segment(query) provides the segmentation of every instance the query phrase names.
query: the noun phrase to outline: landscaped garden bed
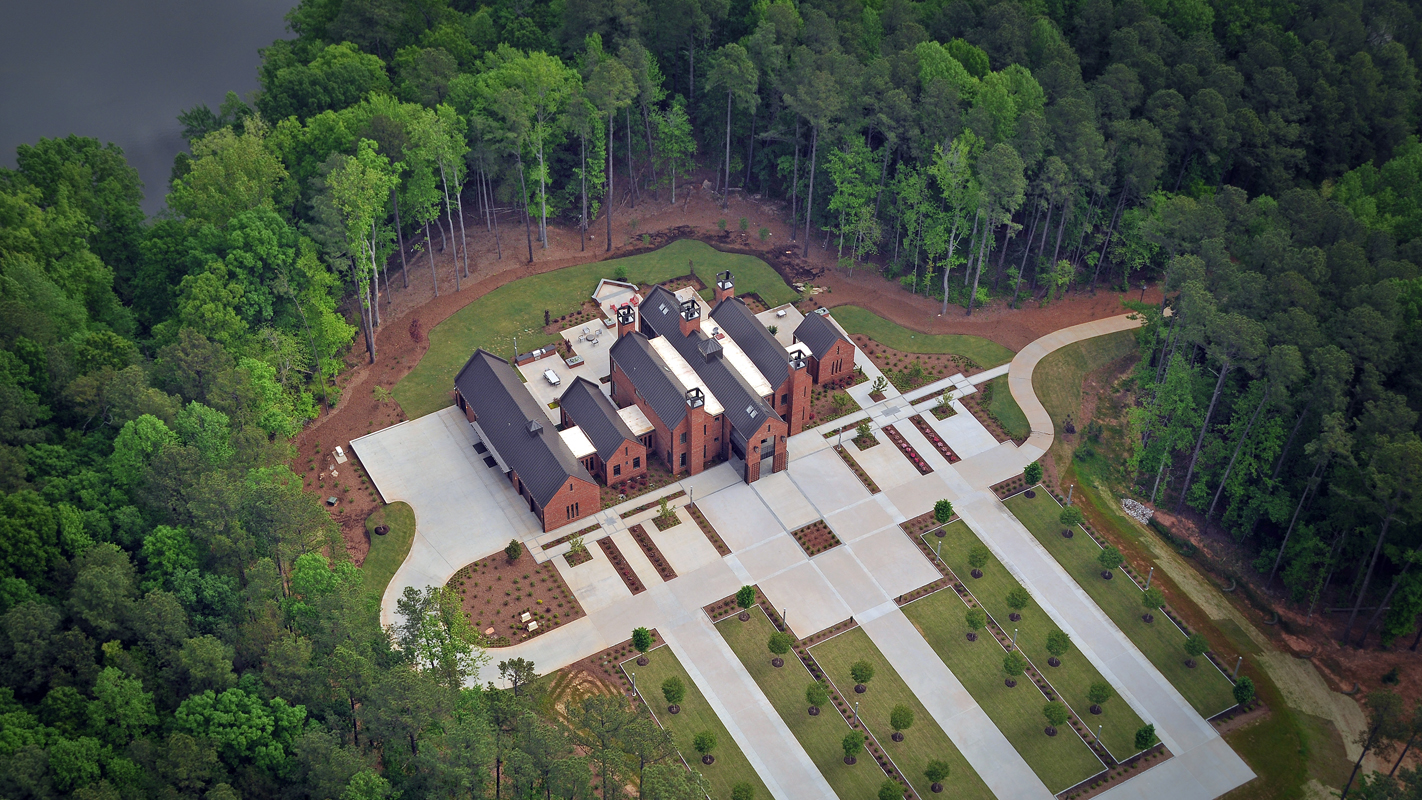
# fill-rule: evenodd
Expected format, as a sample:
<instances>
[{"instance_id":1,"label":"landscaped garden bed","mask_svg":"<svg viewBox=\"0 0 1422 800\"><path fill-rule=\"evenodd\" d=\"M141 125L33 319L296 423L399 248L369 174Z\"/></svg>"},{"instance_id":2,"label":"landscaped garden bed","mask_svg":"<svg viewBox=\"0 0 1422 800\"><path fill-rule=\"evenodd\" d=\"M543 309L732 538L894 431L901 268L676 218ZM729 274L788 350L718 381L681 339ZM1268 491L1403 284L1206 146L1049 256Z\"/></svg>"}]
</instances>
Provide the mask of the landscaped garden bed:
<instances>
[{"instance_id":1,"label":"landscaped garden bed","mask_svg":"<svg viewBox=\"0 0 1422 800\"><path fill-rule=\"evenodd\" d=\"M681 520L674 510L669 508L667 513L658 515L652 518L652 522L659 531L666 531L681 524Z\"/></svg>"},{"instance_id":2,"label":"landscaped garden bed","mask_svg":"<svg viewBox=\"0 0 1422 800\"><path fill-rule=\"evenodd\" d=\"M960 373L966 376L981 371L981 367L966 356L943 353L911 353L897 350L861 334L856 334L851 337L854 342L900 391L905 391L894 377L901 373L917 373L919 382L905 381L904 384L912 388ZM914 370L915 363L919 369Z\"/></svg>"},{"instance_id":3,"label":"landscaped garden bed","mask_svg":"<svg viewBox=\"0 0 1422 800\"><path fill-rule=\"evenodd\" d=\"M1019 474L1005 481L999 483L991 487L995 494L1001 499L1005 499L1011 496L1028 489L1027 483L1023 475Z\"/></svg>"},{"instance_id":4,"label":"landscaped garden bed","mask_svg":"<svg viewBox=\"0 0 1422 800\"><path fill-rule=\"evenodd\" d=\"M1111 686L1110 698L1097 703L1091 699L1093 684L1109 684L1096 667L1066 640L1067 649L1057 657L1050 639L1058 627L1002 564L989 555L987 563L981 567L982 578L966 579L973 566L973 548L986 549L979 538L961 520L945 526L945 537L925 536L920 540L923 545L937 548L943 565L962 582L969 596L986 611L989 627L997 626L1004 636L1016 631L1017 647L1048 683L1050 691L1057 692L1075 716L1073 724L1088 718L1090 732L1095 733L1099 724L1106 763L1121 762L1138 752L1134 742L1135 734L1145 723ZM1021 607L1014 606L1014 599L1028 601Z\"/></svg>"},{"instance_id":5,"label":"landscaped garden bed","mask_svg":"<svg viewBox=\"0 0 1422 800\"><path fill-rule=\"evenodd\" d=\"M863 469L843 445L836 445L834 449L855 475L871 494L875 494L881 491L873 479Z\"/></svg>"},{"instance_id":6,"label":"landscaped garden bed","mask_svg":"<svg viewBox=\"0 0 1422 800\"><path fill-rule=\"evenodd\" d=\"M822 520L818 520L792 532L792 536L808 556L814 556L840 545L840 541L827 524Z\"/></svg>"},{"instance_id":7,"label":"landscaped garden bed","mask_svg":"<svg viewBox=\"0 0 1422 800\"><path fill-rule=\"evenodd\" d=\"M732 552L704 515L694 504L689 504L686 509L706 537L716 549L719 555L724 557Z\"/></svg>"},{"instance_id":8,"label":"landscaped garden bed","mask_svg":"<svg viewBox=\"0 0 1422 800\"><path fill-rule=\"evenodd\" d=\"M911 417L912 423L950 464L961 460L921 415Z\"/></svg>"},{"instance_id":9,"label":"landscaped garden bed","mask_svg":"<svg viewBox=\"0 0 1422 800\"><path fill-rule=\"evenodd\" d=\"M901 528L913 541L921 543L919 535L942 527L945 523L938 522L935 511L931 510L900 523ZM950 522L957 518L956 514L949 518Z\"/></svg>"},{"instance_id":10,"label":"landscaped garden bed","mask_svg":"<svg viewBox=\"0 0 1422 800\"><path fill-rule=\"evenodd\" d=\"M523 641L582 617L585 613L551 561L538 564L525 548L520 548L518 557L510 563L504 551L497 552L464 567L451 577L447 585L459 593L463 610L473 626L485 636L489 647L500 647ZM531 633L521 616L526 612L537 626Z\"/></svg>"},{"instance_id":11,"label":"landscaped garden bed","mask_svg":"<svg viewBox=\"0 0 1422 800\"><path fill-rule=\"evenodd\" d=\"M958 413L956 409L951 403L951 394L955 391L956 387L950 386L932 396L939 399L930 407L930 411L937 420L941 421L954 416ZM930 398L920 398L919 402Z\"/></svg>"},{"instance_id":12,"label":"landscaped garden bed","mask_svg":"<svg viewBox=\"0 0 1422 800\"><path fill-rule=\"evenodd\" d=\"M586 546L574 550L570 549L564 556L565 561L569 567L575 567L592 560L591 552L590 552Z\"/></svg>"},{"instance_id":13,"label":"landscaped garden bed","mask_svg":"<svg viewBox=\"0 0 1422 800\"><path fill-rule=\"evenodd\" d=\"M1056 499L1038 487L1035 498L1027 498L1024 492L1004 501L1008 508L1126 635L1202 716L1209 718L1234 706L1231 681L1222 669L1187 667L1185 645L1187 627L1183 627L1167 606L1165 612L1176 625L1148 624L1142 620L1142 588L1133 580L1103 580L1098 559L1103 547L1089 528L1077 528L1091 535L1066 538L1060 534L1064 528L1058 518L1063 508Z\"/></svg>"},{"instance_id":14,"label":"landscaped garden bed","mask_svg":"<svg viewBox=\"0 0 1422 800\"><path fill-rule=\"evenodd\" d=\"M629 685L634 673L637 695L659 726L670 732L682 759L705 777L715 798L730 798L735 785L748 784L754 791L754 797L771 797L769 791L697 685L669 647L661 646L649 650L645 655L646 664L639 664L636 656L620 662L620 672L627 676ZM695 748L695 737L706 732L711 733L715 741L710 763L705 763ZM678 687L682 696L677 700L673 714L664 689L669 680L673 682L673 698Z\"/></svg>"},{"instance_id":15,"label":"landscaped garden bed","mask_svg":"<svg viewBox=\"0 0 1422 800\"><path fill-rule=\"evenodd\" d=\"M574 533L567 534L541 546L544 551L550 550L562 544L570 541L574 538L579 538L599 530L601 526L600 524L595 524L589 526Z\"/></svg>"},{"instance_id":16,"label":"landscaped garden bed","mask_svg":"<svg viewBox=\"0 0 1422 800\"><path fill-rule=\"evenodd\" d=\"M635 572L630 566L610 537L605 537L597 542L611 564L630 592L635 595L645 591L645 587Z\"/></svg>"},{"instance_id":17,"label":"landscaped garden bed","mask_svg":"<svg viewBox=\"0 0 1422 800\"><path fill-rule=\"evenodd\" d=\"M864 693L852 695L858 702L858 719L899 773L906 778L921 799L935 794L924 773L930 761L943 761L949 766L949 777L941 784L947 798L989 798L993 796L984 782L864 631L857 627L811 647L810 653L840 694L856 683L851 673L853 664L864 661L872 667L873 675ZM894 736L895 722L911 724L902 729L900 742ZM897 706L908 708L908 715L894 713Z\"/></svg>"},{"instance_id":18,"label":"landscaped garden bed","mask_svg":"<svg viewBox=\"0 0 1422 800\"><path fill-rule=\"evenodd\" d=\"M829 422L859 410L859 406L848 393L832 382L811 389L811 401L808 424L815 426Z\"/></svg>"},{"instance_id":19,"label":"landscaped garden bed","mask_svg":"<svg viewBox=\"0 0 1422 800\"><path fill-rule=\"evenodd\" d=\"M668 581L677 577L676 573L667 561L643 526L639 524L629 528L629 533L664 581Z\"/></svg>"},{"instance_id":20,"label":"landscaped garden bed","mask_svg":"<svg viewBox=\"0 0 1422 800\"><path fill-rule=\"evenodd\" d=\"M620 518L625 519L647 510L658 507L662 500L670 501L685 496L686 492L683 490L679 490L670 494L664 496L655 501L637 506L630 510L620 513Z\"/></svg>"},{"instance_id":21,"label":"landscaped garden bed","mask_svg":"<svg viewBox=\"0 0 1422 800\"><path fill-rule=\"evenodd\" d=\"M668 470L660 459L649 452L646 461L648 470L647 474L599 488L603 507L606 508L663 488L677 481L676 476ZM644 510L656 503L642 506L639 510Z\"/></svg>"},{"instance_id":22,"label":"landscaped garden bed","mask_svg":"<svg viewBox=\"0 0 1422 800\"><path fill-rule=\"evenodd\" d=\"M886 425L881 429L921 474L929 474L934 470L916 449L908 443L901 433L892 425Z\"/></svg>"},{"instance_id":23,"label":"landscaped garden bed","mask_svg":"<svg viewBox=\"0 0 1422 800\"><path fill-rule=\"evenodd\" d=\"M1019 445L1023 443L1031 433L1030 426L1024 414L1011 396L1006 374L977 385L977 391L962 398L961 403L999 442L1012 441Z\"/></svg>"}]
</instances>

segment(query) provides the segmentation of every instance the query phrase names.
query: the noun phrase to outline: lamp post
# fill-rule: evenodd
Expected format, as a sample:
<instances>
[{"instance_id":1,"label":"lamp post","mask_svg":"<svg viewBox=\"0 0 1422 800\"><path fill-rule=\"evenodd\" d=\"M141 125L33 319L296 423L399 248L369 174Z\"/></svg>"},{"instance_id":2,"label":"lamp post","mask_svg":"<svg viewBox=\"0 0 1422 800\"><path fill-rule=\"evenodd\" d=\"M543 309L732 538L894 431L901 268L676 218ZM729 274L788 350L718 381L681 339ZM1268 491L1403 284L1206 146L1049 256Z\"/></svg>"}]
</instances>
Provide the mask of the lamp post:
<instances>
[{"instance_id":1,"label":"lamp post","mask_svg":"<svg viewBox=\"0 0 1422 800\"><path fill-rule=\"evenodd\" d=\"M1150 587L1154 568L1153 566L1149 569L1147 581L1145 588L1147 591Z\"/></svg>"},{"instance_id":2,"label":"lamp post","mask_svg":"<svg viewBox=\"0 0 1422 800\"><path fill-rule=\"evenodd\" d=\"M635 680L635 671L631 673L632 691L634 698L637 696L637 692Z\"/></svg>"},{"instance_id":3,"label":"lamp post","mask_svg":"<svg viewBox=\"0 0 1422 800\"><path fill-rule=\"evenodd\" d=\"M1237 662L1236 666L1233 671L1231 678L1237 682L1237 678L1240 667L1242 664L1242 656L1239 656Z\"/></svg>"},{"instance_id":4,"label":"lamp post","mask_svg":"<svg viewBox=\"0 0 1422 800\"><path fill-rule=\"evenodd\" d=\"M1067 504L1069 507L1072 503L1072 499L1074 492L1074 483L1069 488L1069 494Z\"/></svg>"},{"instance_id":5,"label":"lamp post","mask_svg":"<svg viewBox=\"0 0 1422 800\"><path fill-rule=\"evenodd\" d=\"M855 701L854 712L854 719L856 723L858 718L857 713L859 701Z\"/></svg>"},{"instance_id":6,"label":"lamp post","mask_svg":"<svg viewBox=\"0 0 1422 800\"><path fill-rule=\"evenodd\" d=\"M942 539L940 539L937 544L935 550L935 558L941 566L941 551Z\"/></svg>"},{"instance_id":7,"label":"lamp post","mask_svg":"<svg viewBox=\"0 0 1422 800\"><path fill-rule=\"evenodd\" d=\"M1017 637L1018 629L1014 628L1014 632L1012 638L1012 646L1015 650L1015 642Z\"/></svg>"}]
</instances>

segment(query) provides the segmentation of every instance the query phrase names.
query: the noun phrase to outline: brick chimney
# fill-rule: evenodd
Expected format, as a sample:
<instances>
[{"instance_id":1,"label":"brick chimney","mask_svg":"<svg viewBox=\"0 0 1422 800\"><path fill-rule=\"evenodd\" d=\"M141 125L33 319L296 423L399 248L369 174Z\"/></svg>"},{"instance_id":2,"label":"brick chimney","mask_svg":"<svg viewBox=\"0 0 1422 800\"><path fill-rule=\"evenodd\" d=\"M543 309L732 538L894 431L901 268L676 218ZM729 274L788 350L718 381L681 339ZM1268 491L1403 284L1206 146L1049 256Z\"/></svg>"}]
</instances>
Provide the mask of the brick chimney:
<instances>
[{"instance_id":1,"label":"brick chimney","mask_svg":"<svg viewBox=\"0 0 1422 800\"><path fill-rule=\"evenodd\" d=\"M629 306L624 306L617 309L616 317L617 321L617 337L620 339L624 336L632 332L636 329L636 310Z\"/></svg>"},{"instance_id":2,"label":"brick chimney","mask_svg":"<svg viewBox=\"0 0 1422 800\"><path fill-rule=\"evenodd\" d=\"M722 301L730 298L734 296L734 285L731 272L728 270L717 273L717 278L714 289L714 304L719 305Z\"/></svg>"},{"instance_id":3,"label":"brick chimney","mask_svg":"<svg viewBox=\"0 0 1422 800\"><path fill-rule=\"evenodd\" d=\"M700 328L700 308L695 299L689 299L682 303L680 309L680 328L682 336L688 336Z\"/></svg>"}]
</instances>

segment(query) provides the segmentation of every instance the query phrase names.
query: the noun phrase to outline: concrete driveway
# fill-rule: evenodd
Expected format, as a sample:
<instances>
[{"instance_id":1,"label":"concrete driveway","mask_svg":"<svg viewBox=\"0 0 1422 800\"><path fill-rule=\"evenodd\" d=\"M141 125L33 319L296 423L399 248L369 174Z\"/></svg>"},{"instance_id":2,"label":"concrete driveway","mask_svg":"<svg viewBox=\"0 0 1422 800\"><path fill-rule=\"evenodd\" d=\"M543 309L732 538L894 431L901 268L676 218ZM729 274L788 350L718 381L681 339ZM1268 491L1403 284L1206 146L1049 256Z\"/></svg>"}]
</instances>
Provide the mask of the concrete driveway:
<instances>
[{"instance_id":1,"label":"concrete driveway","mask_svg":"<svg viewBox=\"0 0 1422 800\"><path fill-rule=\"evenodd\" d=\"M529 541L542 533L541 525L522 498L516 494L498 467L486 467L483 456L474 451L477 435L457 407L453 407L391 427L350 442L385 502L405 501L413 507L418 529L408 556L392 580L382 601L382 624L392 624L395 601L407 587L441 586L460 568L505 546L510 539Z\"/></svg>"}]
</instances>

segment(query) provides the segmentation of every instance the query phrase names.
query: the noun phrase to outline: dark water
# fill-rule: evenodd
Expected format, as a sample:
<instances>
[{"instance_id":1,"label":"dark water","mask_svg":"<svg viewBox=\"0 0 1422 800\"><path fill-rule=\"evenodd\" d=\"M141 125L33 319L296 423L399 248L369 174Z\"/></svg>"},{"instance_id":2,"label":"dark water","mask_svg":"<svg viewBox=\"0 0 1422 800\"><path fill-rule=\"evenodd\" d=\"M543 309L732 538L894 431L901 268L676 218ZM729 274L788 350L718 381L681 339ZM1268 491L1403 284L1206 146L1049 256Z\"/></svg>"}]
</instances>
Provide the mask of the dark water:
<instances>
[{"instance_id":1,"label":"dark water","mask_svg":"<svg viewBox=\"0 0 1422 800\"><path fill-rule=\"evenodd\" d=\"M0 0L0 163L14 167L16 145L76 133L119 145L145 182L144 209L151 214L162 207L174 154L185 148L175 116L184 109L204 102L215 111L229 89L245 96L257 88L258 49L288 35L283 17L294 0L29 0Z\"/></svg>"}]
</instances>

